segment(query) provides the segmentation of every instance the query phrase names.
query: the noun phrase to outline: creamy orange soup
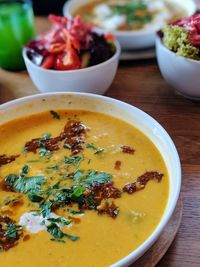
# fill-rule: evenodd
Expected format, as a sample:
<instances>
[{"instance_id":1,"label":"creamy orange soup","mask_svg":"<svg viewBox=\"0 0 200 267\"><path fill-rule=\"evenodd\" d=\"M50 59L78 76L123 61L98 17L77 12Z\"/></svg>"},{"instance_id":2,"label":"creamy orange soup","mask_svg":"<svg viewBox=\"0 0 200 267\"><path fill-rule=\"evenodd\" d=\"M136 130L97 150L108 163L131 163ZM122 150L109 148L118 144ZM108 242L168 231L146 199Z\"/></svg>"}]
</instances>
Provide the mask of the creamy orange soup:
<instances>
[{"instance_id":1,"label":"creamy orange soup","mask_svg":"<svg viewBox=\"0 0 200 267\"><path fill-rule=\"evenodd\" d=\"M62 267L66 266L87 267L101 267L108 266L125 257L143 243L152 233L160 221L166 207L169 190L169 179L165 164L159 152L153 143L142 133L132 126L111 116L85 111L51 111L15 120L0 126L0 245L1 249L0 256L1 267L31 267L35 266Z\"/></svg>"}]
</instances>

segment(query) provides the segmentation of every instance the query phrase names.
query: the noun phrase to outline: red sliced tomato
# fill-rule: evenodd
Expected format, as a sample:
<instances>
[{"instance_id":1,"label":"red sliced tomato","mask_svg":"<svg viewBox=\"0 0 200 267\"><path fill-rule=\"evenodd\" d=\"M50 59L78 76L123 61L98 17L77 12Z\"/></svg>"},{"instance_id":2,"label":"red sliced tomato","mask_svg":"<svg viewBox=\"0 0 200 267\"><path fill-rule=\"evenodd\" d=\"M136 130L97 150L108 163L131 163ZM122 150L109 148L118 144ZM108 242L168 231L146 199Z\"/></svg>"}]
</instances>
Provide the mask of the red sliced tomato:
<instances>
[{"instance_id":1,"label":"red sliced tomato","mask_svg":"<svg viewBox=\"0 0 200 267\"><path fill-rule=\"evenodd\" d=\"M63 52L66 48L66 44L64 43L65 44L61 43L53 43L55 44L51 44L49 50L48 48L48 52L53 54L58 53L59 53Z\"/></svg>"},{"instance_id":2,"label":"red sliced tomato","mask_svg":"<svg viewBox=\"0 0 200 267\"><path fill-rule=\"evenodd\" d=\"M45 69L53 69L55 64L55 56L53 55L49 55L45 57L42 62L41 67Z\"/></svg>"},{"instance_id":3,"label":"red sliced tomato","mask_svg":"<svg viewBox=\"0 0 200 267\"><path fill-rule=\"evenodd\" d=\"M72 50L64 53L60 54L57 56L54 68L57 70L69 70L80 69L81 67L81 62L78 56L74 50Z\"/></svg>"}]
</instances>

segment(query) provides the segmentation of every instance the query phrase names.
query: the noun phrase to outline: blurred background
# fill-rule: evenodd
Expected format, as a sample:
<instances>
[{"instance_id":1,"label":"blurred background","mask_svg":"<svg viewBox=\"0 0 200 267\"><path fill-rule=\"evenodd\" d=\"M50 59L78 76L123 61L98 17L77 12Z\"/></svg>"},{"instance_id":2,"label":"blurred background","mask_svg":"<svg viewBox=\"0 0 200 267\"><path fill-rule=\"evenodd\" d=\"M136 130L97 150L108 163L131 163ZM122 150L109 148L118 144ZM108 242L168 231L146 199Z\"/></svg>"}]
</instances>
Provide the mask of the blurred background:
<instances>
[{"instance_id":1,"label":"blurred background","mask_svg":"<svg viewBox=\"0 0 200 267\"><path fill-rule=\"evenodd\" d=\"M62 14L62 10L64 3L68 0L32 0L33 4L34 12L36 15L48 15L50 13L58 14ZM200 0L196 0L196 1L200 9Z\"/></svg>"},{"instance_id":2,"label":"blurred background","mask_svg":"<svg viewBox=\"0 0 200 267\"><path fill-rule=\"evenodd\" d=\"M62 8L66 0L32 0L33 4L34 13L37 15L48 15L50 13L58 14L62 14Z\"/></svg>"}]
</instances>

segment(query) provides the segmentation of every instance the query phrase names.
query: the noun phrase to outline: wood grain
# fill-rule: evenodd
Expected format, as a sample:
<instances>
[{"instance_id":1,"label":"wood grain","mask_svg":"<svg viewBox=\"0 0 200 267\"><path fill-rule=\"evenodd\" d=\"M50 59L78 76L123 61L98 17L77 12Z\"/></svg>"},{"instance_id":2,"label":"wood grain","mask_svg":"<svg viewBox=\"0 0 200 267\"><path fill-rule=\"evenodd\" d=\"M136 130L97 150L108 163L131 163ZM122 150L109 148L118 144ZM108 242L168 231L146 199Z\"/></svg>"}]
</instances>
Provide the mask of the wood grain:
<instances>
[{"instance_id":1,"label":"wood grain","mask_svg":"<svg viewBox=\"0 0 200 267\"><path fill-rule=\"evenodd\" d=\"M183 217L177 237L168 251L158 265L158 267L200 267L200 102L190 101L177 94L162 78L155 60L128 62L120 64L115 80L106 95L112 97L116 98L131 104L143 110L148 113L161 123L169 133L173 139L179 152L182 163L183 178L182 189L182 194L184 206L183 211ZM19 72L14 73L0 70L0 103L23 96L38 93L37 89L33 85L26 72ZM37 21L37 29L41 32L49 26L45 18Z\"/></svg>"}]
</instances>

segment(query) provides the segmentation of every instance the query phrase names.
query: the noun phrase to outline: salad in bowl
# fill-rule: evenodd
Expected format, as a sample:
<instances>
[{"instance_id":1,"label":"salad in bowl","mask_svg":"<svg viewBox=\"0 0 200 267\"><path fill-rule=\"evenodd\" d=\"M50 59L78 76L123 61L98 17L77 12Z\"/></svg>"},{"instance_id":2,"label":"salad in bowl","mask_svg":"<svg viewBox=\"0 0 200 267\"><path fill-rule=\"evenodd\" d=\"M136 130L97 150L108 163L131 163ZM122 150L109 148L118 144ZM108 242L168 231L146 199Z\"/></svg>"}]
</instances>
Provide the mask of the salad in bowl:
<instances>
[{"instance_id":1,"label":"salad in bowl","mask_svg":"<svg viewBox=\"0 0 200 267\"><path fill-rule=\"evenodd\" d=\"M26 50L28 58L35 64L45 69L64 70L74 70L93 66L104 62L112 57L115 53L116 49L114 43L113 44L114 39L111 34L103 35L98 34L92 30L92 26L83 22L81 18L77 16L73 19L65 17L61 17L50 15L48 19L52 22L52 26L50 30L37 38L33 40L26 45Z\"/></svg>"},{"instance_id":2,"label":"salad in bowl","mask_svg":"<svg viewBox=\"0 0 200 267\"><path fill-rule=\"evenodd\" d=\"M164 45L170 50L176 53L177 55L196 60L200 60L200 13L186 18L180 19L168 25L162 30L163 36L162 40Z\"/></svg>"},{"instance_id":3,"label":"salad in bowl","mask_svg":"<svg viewBox=\"0 0 200 267\"><path fill-rule=\"evenodd\" d=\"M173 87L181 94L188 98L193 99L200 99L200 86L199 88L200 80L200 13L198 13L186 18L180 19L164 27L158 34L156 42L156 47L158 63L162 74L166 81Z\"/></svg>"},{"instance_id":4,"label":"salad in bowl","mask_svg":"<svg viewBox=\"0 0 200 267\"><path fill-rule=\"evenodd\" d=\"M93 31L93 28L89 25L83 22L81 18L78 16L74 18L61 17L50 15L49 18L52 23L52 26L49 31L39 36L27 44L23 50L23 56L27 69L32 80L36 87L42 92L67 91L86 92L90 93L103 94L110 86L115 76L118 65L120 53L120 44L115 40L111 34L99 34Z\"/></svg>"}]
</instances>

